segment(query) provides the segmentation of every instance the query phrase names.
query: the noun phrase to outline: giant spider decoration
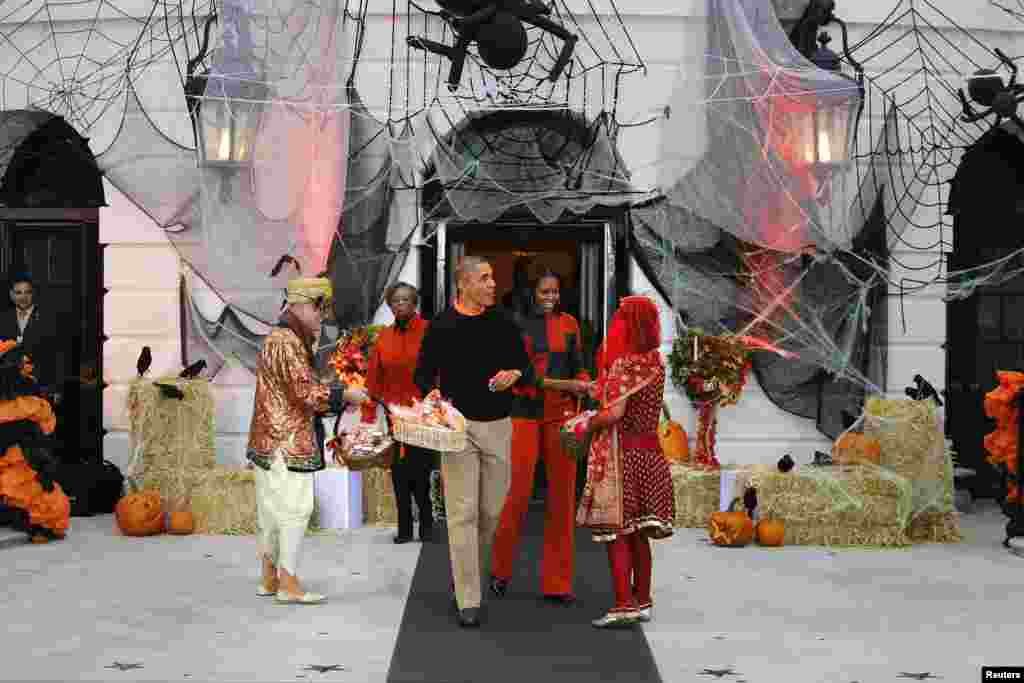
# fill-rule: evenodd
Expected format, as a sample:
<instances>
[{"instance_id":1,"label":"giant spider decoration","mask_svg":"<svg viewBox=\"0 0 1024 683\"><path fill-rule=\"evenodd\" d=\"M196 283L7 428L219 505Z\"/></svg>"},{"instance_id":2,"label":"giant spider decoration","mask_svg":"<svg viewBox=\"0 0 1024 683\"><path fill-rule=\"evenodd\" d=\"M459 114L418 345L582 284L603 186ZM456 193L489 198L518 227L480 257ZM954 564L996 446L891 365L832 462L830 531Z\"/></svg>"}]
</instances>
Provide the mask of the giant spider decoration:
<instances>
[{"instance_id":1,"label":"giant spider decoration","mask_svg":"<svg viewBox=\"0 0 1024 683\"><path fill-rule=\"evenodd\" d=\"M527 37L523 22L537 27L563 40L563 47L548 77L551 82L557 81L572 55L578 37L550 19L551 9L540 0L436 0L441 9L439 15L456 33L456 43L451 46L414 36L407 37L407 42L410 46L447 57L452 62L447 85L451 91L459 87L468 47L476 41L480 58L491 68L501 70L511 69L521 61L527 51Z\"/></svg>"},{"instance_id":2,"label":"giant spider decoration","mask_svg":"<svg viewBox=\"0 0 1024 683\"><path fill-rule=\"evenodd\" d=\"M1016 82L1018 71L1017 66L999 49L995 47L994 52L1000 60L1011 72L1009 83L1005 85L1002 79L995 71L987 69L980 70L968 79L968 91L970 99L988 109L977 113L971 106L962 89L957 90L963 109L962 122L973 123L986 118L992 114L996 115L995 126L999 126L1004 118L1008 118L1024 131L1024 121L1016 114L1019 102L1024 101L1024 86Z\"/></svg>"}]
</instances>

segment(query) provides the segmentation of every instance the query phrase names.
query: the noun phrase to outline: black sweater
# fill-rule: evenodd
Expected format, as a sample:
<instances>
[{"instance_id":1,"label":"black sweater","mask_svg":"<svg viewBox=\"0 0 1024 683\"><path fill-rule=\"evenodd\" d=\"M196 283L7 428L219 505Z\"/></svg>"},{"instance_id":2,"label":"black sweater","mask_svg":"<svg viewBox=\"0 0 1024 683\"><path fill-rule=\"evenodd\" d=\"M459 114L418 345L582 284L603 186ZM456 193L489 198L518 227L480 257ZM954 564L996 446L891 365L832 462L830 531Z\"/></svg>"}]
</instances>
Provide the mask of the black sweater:
<instances>
[{"instance_id":1,"label":"black sweater","mask_svg":"<svg viewBox=\"0 0 1024 683\"><path fill-rule=\"evenodd\" d=\"M513 403L513 394L508 390L501 392L490 392L488 381L501 370L518 370L524 374L518 383L527 384L536 381L518 326L501 310L492 308L477 316L465 316L450 308L431 323L420 347L414 381L424 396L436 386L468 420L487 422L509 417Z\"/></svg>"}]
</instances>

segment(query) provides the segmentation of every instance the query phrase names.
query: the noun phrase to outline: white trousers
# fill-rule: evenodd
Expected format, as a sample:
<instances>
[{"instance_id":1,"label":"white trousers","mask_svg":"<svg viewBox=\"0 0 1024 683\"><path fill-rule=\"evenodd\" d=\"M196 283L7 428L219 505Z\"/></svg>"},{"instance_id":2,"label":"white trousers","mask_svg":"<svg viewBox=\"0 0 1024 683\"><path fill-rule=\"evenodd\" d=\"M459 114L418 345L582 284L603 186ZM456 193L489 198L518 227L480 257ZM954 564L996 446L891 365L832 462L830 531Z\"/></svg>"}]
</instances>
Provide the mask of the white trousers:
<instances>
[{"instance_id":1,"label":"white trousers","mask_svg":"<svg viewBox=\"0 0 1024 683\"><path fill-rule=\"evenodd\" d=\"M274 456L269 472L256 466L254 474L257 506L257 517L259 529L259 553L293 576L297 576L301 543L307 529L314 506L314 475L310 472L294 472L288 470L281 454Z\"/></svg>"}]
</instances>

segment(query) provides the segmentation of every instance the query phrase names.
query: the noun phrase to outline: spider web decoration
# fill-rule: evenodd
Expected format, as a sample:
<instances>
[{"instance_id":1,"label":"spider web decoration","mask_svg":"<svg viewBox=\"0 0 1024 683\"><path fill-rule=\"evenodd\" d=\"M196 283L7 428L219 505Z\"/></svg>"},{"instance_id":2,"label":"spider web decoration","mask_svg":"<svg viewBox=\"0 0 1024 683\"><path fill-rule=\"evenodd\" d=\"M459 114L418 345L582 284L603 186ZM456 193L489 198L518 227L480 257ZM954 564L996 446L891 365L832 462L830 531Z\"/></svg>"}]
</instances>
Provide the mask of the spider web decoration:
<instances>
[{"instance_id":1,"label":"spider web decoration","mask_svg":"<svg viewBox=\"0 0 1024 683\"><path fill-rule=\"evenodd\" d=\"M40 109L65 118L82 136L91 137L93 153L100 154L113 139L123 112L124 97L131 81L172 78L178 51L187 60L189 43L193 44L200 27L196 18L208 13L213 0L193 0L187 5L177 0L156 0L150 4L129 0L25 0L0 6L0 50L5 56L0 74L0 109ZM182 80L178 80L177 87L163 83L164 101L154 96L147 102L158 115L167 108L166 93L179 94Z\"/></svg>"},{"instance_id":2,"label":"spider web decoration","mask_svg":"<svg viewBox=\"0 0 1024 683\"><path fill-rule=\"evenodd\" d=\"M812 66L794 50L769 3L752 0L731 3L709 0L705 10L707 42L684 53L664 128L659 183L664 197L633 209L634 229L647 274L676 307L681 327L698 327L711 334L750 334L796 357L795 361L771 352L754 353L756 376L771 400L789 412L815 420L820 430L832 438L843 430L841 412L858 413L865 393L885 393L886 293L914 293L933 286L957 292L984 275L991 281L1011 275L996 264L967 273L943 271L943 255L951 248L946 190L964 150L985 133L985 124L963 124L956 92L967 75L998 63L993 52L926 0L901 0L880 24L852 43L851 54L865 69L864 100L847 165L820 170L803 164L799 142L785 137L805 127L797 118L808 98L835 108L851 86Z\"/></svg>"},{"instance_id":3,"label":"spider web decoration","mask_svg":"<svg viewBox=\"0 0 1024 683\"><path fill-rule=\"evenodd\" d=\"M544 1L550 20L578 37L571 59L556 81L549 80L566 42L550 31L526 24L526 51L521 61L510 69L494 69L487 64L477 43L470 46L457 88L448 87L451 59L410 46L419 39L445 45L455 42L452 26L441 19L440 7L396 0L390 50L393 64L404 64L404 71L388 81L386 95L388 128L403 131L402 147L409 150L427 182L427 220L449 216L467 221L492 221L511 209L524 208L540 221L550 222L564 215L581 214L599 204L623 204L643 195L645 190L631 187L628 172L614 148L621 122L618 118L619 95L627 76L640 75L646 68L613 0L590 1L587 14L574 13L563 0ZM413 182L398 189L414 189Z\"/></svg>"}]
</instances>

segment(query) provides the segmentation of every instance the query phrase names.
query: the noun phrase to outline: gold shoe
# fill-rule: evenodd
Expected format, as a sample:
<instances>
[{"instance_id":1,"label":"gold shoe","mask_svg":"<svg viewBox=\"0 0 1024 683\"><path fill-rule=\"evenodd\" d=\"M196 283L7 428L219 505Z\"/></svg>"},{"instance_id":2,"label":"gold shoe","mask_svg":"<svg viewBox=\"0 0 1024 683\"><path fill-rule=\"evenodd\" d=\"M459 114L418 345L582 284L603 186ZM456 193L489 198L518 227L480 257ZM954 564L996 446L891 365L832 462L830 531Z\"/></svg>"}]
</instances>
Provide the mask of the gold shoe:
<instances>
[{"instance_id":1,"label":"gold shoe","mask_svg":"<svg viewBox=\"0 0 1024 683\"><path fill-rule=\"evenodd\" d=\"M638 621L645 623L650 622L652 617L652 605L647 605L647 606L638 608Z\"/></svg>"},{"instance_id":2,"label":"gold shoe","mask_svg":"<svg viewBox=\"0 0 1024 683\"><path fill-rule=\"evenodd\" d=\"M327 599L324 595L306 592L300 595L294 596L284 592L280 591L276 593L275 602L279 604L321 604Z\"/></svg>"},{"instance_id":3,"label":"gold shoe","mask_svg":"<svg viewBox=\"0 0 1024 683\"><path fill-rule=\"evenodd\" d=\"M592 625L596 628L614 628L631 626L639 622L640 618L640 611L635 610L610 611L602 617L592 621Z\"/></svg>"},{"instance_id":4,"label":"gold shoe","mask_svg":"<svg viewBox=\"0 0 1024 683\"><path fill-rule=\"evenodd\" d=\"M257 591L257 595L261 597L265 597L272 596L276 595L278 591L276 587L268 589L264 583L260 583Z\"/></svg>"}]
</instances>

